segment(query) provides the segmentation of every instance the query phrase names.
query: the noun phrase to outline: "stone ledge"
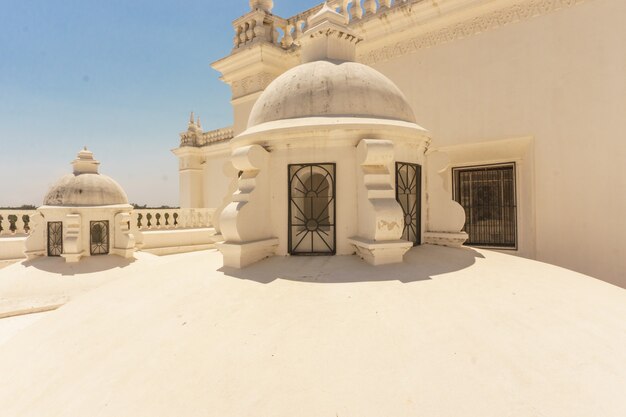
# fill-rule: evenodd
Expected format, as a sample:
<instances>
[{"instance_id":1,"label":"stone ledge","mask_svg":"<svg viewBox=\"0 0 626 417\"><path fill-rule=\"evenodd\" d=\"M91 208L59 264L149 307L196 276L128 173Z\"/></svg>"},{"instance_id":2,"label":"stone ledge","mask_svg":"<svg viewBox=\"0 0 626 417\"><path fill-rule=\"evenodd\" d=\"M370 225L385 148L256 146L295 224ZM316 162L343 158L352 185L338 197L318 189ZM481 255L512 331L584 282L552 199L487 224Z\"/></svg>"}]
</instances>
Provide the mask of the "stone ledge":
<instances>
[{"instance_id":1,"label":"stone ledge","mask_svg":"<svg viewBox=\"0 0 626 417\"><path fill-rule=\"evenodd\" d=\"M279 242L279 238L272 238L268 239L251 242L224 242L216 244L218 250L222 253L224 261L224 266L240 269L274 255Z\"/></svg>"},{"instance_id":2,"label":"stone ledge","mask_svg":"<svg viewBox=\"0 0 626 417\"><path fill-rule=\"evenodd\" d=\"M467 233L463 232L425 232L424 235L424 243L434 245L450 247L460 247L466 242L469 237Z\"/></svg>"},{"instance_id":3,"label":"stone ledge","mask_svg":"<svg viewBox=\"0 0 626 417\"><path fill-rule=\"evenodd\" d=\"M413 243L403 240L384 241L380 242L369 240L358 237L348 238L349 242L355 246L358 256L369 264L376 266L403 262L403 258L407 251L413 247Z\"/></svg>"}]
</instances>

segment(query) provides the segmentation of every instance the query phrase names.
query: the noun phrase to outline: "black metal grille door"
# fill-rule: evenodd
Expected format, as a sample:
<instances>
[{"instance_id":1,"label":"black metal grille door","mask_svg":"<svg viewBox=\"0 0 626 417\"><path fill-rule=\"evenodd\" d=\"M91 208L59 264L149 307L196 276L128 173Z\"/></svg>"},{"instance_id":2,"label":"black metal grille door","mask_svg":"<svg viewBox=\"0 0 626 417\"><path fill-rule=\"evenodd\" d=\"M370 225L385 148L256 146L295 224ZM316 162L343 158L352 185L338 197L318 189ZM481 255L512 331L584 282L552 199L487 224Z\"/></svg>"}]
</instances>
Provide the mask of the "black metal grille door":
<instances>
[{"instance_id":1,"label":"black metal grille door","mask_svg":"<svg viewBox=\"0 0 626 417\"><path fill-rule=\"evenodd\" d=\"M334 255L336 251L335 206L335 164L329 163L322 164L307 164L289 165L289 226L289 253L293 255Z\"/></svg>"},{"instance_id":2,"label":"black metal grille door","mask_svg":"<svg viewBox=\"0 0 626 417\"><path fill-rule=\"evenodd\" d=\"M397 162L396 165L396 197L402 208L404 216L404 225L402 239L413 242L415 246L421 244L421 165Z\"/></svg>"},{"instance_id":3,"label":"black metal grille door","mask_svg":"<svg viewBox=\"0 0 626 417\"><path fill-rule=\"evenodd\" d=\"M465 231L470 235L466 245L505 248L517 248L517 215L515 181L515 164L509 164L505 165L459 168L453 169L455 200L461 204L465 210L466 217Z\"/></svg>"},{"instance_id":4,"label":"black metal grille door","mask_svg":"<svg viewBox=\"0 0 626 417\"><path fill-rule=\"evenodd\" d=\"M109 253L109 221L90 221L90 251L91 255L105 255Z\"/></svg>"},{"instance_id":5,"label":"black metal grille door","mask_svg":"<svg viewBox=\"0 0 626 417\"><path fill-rule=\"evenodd\" d=\"M48 256L55 257L61 256L63 252L63 226L62 222L47 222L47 230L48 234L47 241L47 248Z\"/></svg>"}]
</instances>

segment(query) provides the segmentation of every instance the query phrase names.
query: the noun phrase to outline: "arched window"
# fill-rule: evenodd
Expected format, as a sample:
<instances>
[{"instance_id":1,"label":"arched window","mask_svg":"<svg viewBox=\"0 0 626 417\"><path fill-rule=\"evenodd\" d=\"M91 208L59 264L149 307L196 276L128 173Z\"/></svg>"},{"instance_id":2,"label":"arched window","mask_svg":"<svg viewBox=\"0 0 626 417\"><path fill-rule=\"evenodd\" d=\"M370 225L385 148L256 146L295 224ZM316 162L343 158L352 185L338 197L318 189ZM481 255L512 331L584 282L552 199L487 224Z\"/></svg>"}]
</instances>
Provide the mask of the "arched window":
<instances>
[{"instance_id":1,"label":"arched window","mask_svg":"<svg viewBox=\"0 0 626 417\"><path fill-rule=\"evenodd\" d=\"M105 255L109 253L109 221L90 221L90 251L91 255Z\"/></svg>"},{"instance_id":2,"label":"arched window","mask_svg":"<svg viewBox=\"0 0 626 417\"><path fill-rule=\"evenodd\" d=\"M335 164L299 164L289 166L289 249L291 254L296 255L335 254Z\"/></svg>"}]
</instances>

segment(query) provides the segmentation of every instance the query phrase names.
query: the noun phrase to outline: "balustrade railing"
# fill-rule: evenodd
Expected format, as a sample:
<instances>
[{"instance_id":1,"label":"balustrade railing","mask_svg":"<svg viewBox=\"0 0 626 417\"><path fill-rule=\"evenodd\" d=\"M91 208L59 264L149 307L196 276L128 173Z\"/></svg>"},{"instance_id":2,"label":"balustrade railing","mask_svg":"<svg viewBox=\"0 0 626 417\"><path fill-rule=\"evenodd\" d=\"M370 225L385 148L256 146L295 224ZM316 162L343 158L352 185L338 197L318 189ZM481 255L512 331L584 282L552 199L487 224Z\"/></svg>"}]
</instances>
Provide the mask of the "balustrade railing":
<instances>
[{"instance_id":1,"label":"balustrade railing","mask_svg":"<svg viewBox=\"0 0 626 417\"><path fill-rule=\"evenodd\" d=\"M230 141L234 136L234 131L232 127L227 127L206 132L202 132L198 127L198 131L188 131L181 134L180 147L201 147L216 143Z\"/></svg>"},{"instance_id":2,"label":"balustrade railing","mask_svg":"<svg viewBox=\"0 0 626 417\"><path fill-rule=\"evenodd\" d=\"M198 209L141 209L133 210L131 214L131 228L142 231L147 230L201 228L212 227L213 223L213 216L215 209ZM30 222L30 218L37 210L0 210L0 237L17 236L25 236L31 233Z\"/></svg>"},{"instance_id":3,"label":"balustrade railing","mask_svg":"<svg viewBox=\"0 0 626 417\"><path fill-rule=\"evenodd\" d=\"M135 209L131 214L131 230L147 231L152 230L185 229L212 227L215 209L206 209L197 208L193 209Z\"/></svg>"},{"instance_id":4,"label":"balustrade railing","mask_svg":"<svg viewBox=\"0 0 626 417\"><path fill-rule=\"evenodd\" d=\"M285 19L259 9L253 11L238 19L234 23L235 34L234 45L235 49L260 41L272 43L284 49L290 49L299 45L299 40L306 29L308 18L319 11L323 7L323 3L292 17ZM328 5L346 18L347 23L354 23L372 16L409 3L416 3L424 0L329 0Z\"/></svg>"},{"instance_id":5,"label":"balustrade railing","mask_svg":"<svg viewBox=\"0 0 626 417\"><path fill-rule=\"evenodd\" d=\"M25 236L29 234L31 230L29 226L30 222L30 216L37 212L34 210L0 210L0 237L11 236Z\"/></svg>"}]
</instances>

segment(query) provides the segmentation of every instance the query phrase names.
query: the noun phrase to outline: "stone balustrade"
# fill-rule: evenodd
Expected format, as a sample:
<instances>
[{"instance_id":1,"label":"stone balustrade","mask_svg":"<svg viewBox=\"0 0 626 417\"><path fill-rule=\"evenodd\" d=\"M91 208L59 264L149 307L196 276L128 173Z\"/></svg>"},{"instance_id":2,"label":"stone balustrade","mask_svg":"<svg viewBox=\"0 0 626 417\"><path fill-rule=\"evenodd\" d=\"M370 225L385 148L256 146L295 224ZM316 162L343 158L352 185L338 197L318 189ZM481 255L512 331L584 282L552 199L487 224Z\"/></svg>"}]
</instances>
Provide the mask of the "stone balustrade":
<instances>
[{"instance_id":1,"label":"stone balustrade","mask_svg":"<svg viewBox=\"0 0 626 417\"><path fill-rule=\"evenodd\" d=\"M25 236L30 233L30 229L29 225L30 221L30 216L37 212L34 210L0 210L0 237L9 236Z\"/></svg>"},{"instance_id":2,"label":"stone balustrade","mask_svg":"<svg viewBox=\"0 0 626 417\"><path fill-rule=\"evenodd\" d=\"M215 209L194 208L196 209L141 209L133 210L131 214L131 228L139 231L150 230L184 229L212 227ZM30 216L36 213L36 210L0 210L0 237L9 236L25 236L30 234L31 230L29 226L30 220Z\"/></svg>"},{"instance_id":3,"label":"stone balustrade","mask_svg":"<svg viewBox=\"0 0 626 417\"><path fill-rule=\"evenodd\" d=\"M189 130L180 134L181 139L180 142L180 147L201 147L217 143L230 141L234 136L234 130L232 127L222 128L206 132L202 132L199 127L194 131Z\"/></svg>"},{"instance_id":4,"label":"stone balustrade","mask_svg":"<svg viewBox=\"0 0 626 417\"><path fill-rule=\"evenodd\" d=\"M287 19L280 18L263 9L256 9L238 19L234 23L235 34L234 41L234 49L260 42L272 43L286 50L299 46L299 40L306 29L308 18L319 11L323 5L323 3ZM424 0L330 0L327 4L345 17L347 22L354 23L372 16L406 4L416 3Z\"/></svg>"},{"instance_id":5,"label":"stone balustrade","mask_svg":"<svg viewBox=\"0 0 626 417\"><path fill-rule=\"evenodd\" d=\"M136 231L184 229L190 229L207 228L212 227L215 209L194 208L196 209L135 209L131 214L131 230Z\"/></svg>"}]
</instances>

